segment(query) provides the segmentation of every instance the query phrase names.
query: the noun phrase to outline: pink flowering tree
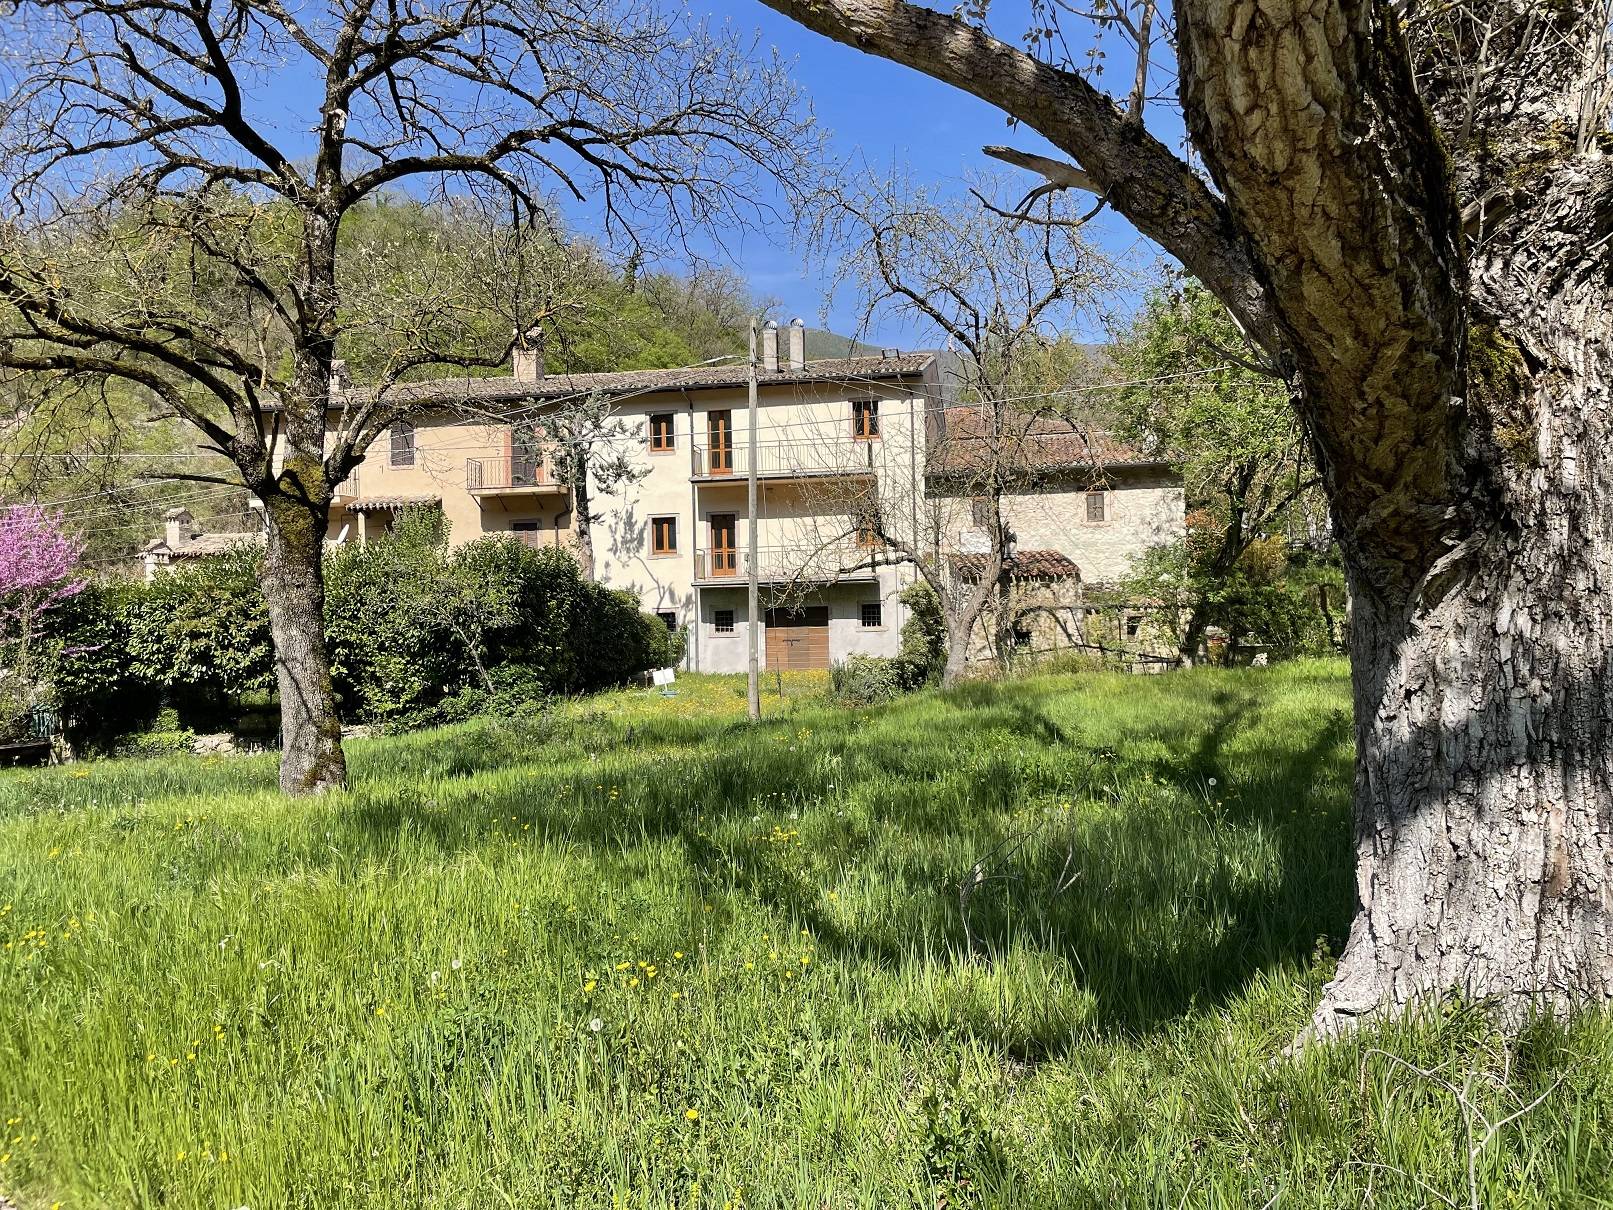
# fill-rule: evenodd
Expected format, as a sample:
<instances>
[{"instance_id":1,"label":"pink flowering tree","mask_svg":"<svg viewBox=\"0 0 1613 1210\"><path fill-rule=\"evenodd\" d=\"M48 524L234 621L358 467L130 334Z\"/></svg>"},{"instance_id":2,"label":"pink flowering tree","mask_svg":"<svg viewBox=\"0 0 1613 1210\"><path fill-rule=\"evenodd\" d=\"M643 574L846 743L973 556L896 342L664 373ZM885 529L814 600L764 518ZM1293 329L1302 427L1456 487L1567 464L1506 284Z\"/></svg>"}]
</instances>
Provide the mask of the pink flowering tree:
<instances>
[{"instance_id":1,"label":"pink flowering tree","mask_svg":"<svg viewBox=\"0 0 1613 1210\"><path fill-rule=\"evenodd\" d=\"M83 542L63 528L61 517L37 505L23 504L0 508L0 651L4 657L5 680L11 682L3 696L26 706L34 695L32 657L47 612L84 589L87 582L80 573Z\"/></svg>"}]
</instances>

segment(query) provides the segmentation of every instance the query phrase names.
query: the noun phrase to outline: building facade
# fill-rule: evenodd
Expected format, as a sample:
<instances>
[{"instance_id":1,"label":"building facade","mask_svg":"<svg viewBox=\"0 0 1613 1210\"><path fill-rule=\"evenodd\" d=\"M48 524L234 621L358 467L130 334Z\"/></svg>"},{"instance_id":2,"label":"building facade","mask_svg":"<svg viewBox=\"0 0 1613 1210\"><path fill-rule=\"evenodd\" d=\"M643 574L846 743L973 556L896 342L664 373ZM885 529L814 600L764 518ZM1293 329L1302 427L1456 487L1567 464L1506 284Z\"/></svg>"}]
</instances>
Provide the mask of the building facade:
<instances>
[{"instance_id":1,"label":"building facade","mask_svg":"<svg viewBox=\"0 0 1613 1210\"><path fill-rule=\"evenodd\" d=\"M408 384L393 388L408 417L377 440L331 501L327 542L365 543L387 532L402 509L440 507L451 545L504 533L531 544L579 547L569 452L544 436L543 418L583 399L609 401L610 434L590 444L591 462L620 461L632 467L626 479L589 481L593 575L604 585L629 592L671 627L684 630L687 667L706 672L742 672L748 663L749 475L748 368L743 364L595 374L545 374L537 356L520 353L510 376ZM800 321L764 331L758 374L756 557L760 587L761 659L766 668L823 668L854 654L895 655L906 615L901 593L919 577L911 561L879 543L869 513L912 536L907 548L941 560L971 548L969 501L952 499L933 461L948 418L941 359L931 353L898 353L807 361ZM1079 468L1003 505L1024 547L1058 552L1079 578L1119 576L1131 554L1182 532L1181 489L1166 466L1152 463L1129 478L1113 478L1102 488L1110 502L1101 520L1091 520L1090 487ZM350 388L333 398L332 427L340 423L342 405L363 394Z\"/></svg>"}]
</instances>

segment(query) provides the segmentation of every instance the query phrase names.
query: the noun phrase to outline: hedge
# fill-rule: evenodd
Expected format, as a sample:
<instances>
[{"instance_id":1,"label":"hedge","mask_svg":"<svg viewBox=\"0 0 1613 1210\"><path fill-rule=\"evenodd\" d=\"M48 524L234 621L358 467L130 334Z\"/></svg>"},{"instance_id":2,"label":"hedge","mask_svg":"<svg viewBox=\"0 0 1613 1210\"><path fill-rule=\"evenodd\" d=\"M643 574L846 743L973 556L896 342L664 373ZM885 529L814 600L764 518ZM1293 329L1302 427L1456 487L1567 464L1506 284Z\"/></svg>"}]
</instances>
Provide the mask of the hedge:
<instances>
[{"instance_id":1,"label":"hedge","mask_svg":"<svg viewBox=\"0 0 1613 1210\"><path fill-rule=\"evenodd\" d=\"M535 549L507 537L492 536L449 551L437 522L416 517L401 522L394 538L333 550L326 561L326 625L335 685L346 722L422 723L547 696L583 693L623 682L646 669L674 663L677 655L663 622L639 610L636 598L587 581L569 552L556 548ZM60 612L53 635L57 652L51 681L74 742L98 747L149 726L159 707L173 708L182 725L197 730L230 730L274 704L275 676L267 614L259 583L261 551L249 548L184 565L152 582L97 585Z\"/></svg>"}]
</instances>

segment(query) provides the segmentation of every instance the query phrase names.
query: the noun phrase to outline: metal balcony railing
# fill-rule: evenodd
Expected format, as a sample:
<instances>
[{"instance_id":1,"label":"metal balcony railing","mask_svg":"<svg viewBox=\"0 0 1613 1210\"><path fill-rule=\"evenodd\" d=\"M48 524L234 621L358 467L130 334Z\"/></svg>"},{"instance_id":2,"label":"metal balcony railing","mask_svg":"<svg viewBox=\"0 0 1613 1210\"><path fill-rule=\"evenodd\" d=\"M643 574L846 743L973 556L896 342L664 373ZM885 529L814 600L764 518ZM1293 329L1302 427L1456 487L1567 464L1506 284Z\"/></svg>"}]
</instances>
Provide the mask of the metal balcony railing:
<instances>
[{"instance_id":1,"label":"metal balcony railing","mask_svg":"<svg viewBox=\"0 0 1613 1210\"><path fill-rule=\"evenodd\" d=\"M354 499L360 496L360 473L356 470L334 488L334 499Z\"/></svg>"},{"instance_id":2,"label":"metal balcony railing","mask_svg":"<svg viewBox=\"0 0 1613 1210\"><path fill-rule=\"evenodd\" d=\"M821 435L797 440L759 442L757 448L757 473L759 477L817 476L843 474L872 474L875 468L877 441L857 441L847 435L837 436ZM692 446L692 475L697 478L744 477L749 474L749 447L742 434L726 445L699 441Z\"/></svg>"},{"instance_id":3,"label":"metal balcony railing","mask_svg":"<svg viewBox=\"0 0 1613 1210\"><path fill-rule=\"evenodd\" d=\"M512 456L466 459L466 489L473 493L530 491L535 490L564 490L564 486L554 478L552 466L544 459L534 456Z\"/></svg>"},{"instance_id":4,"label":"metal balcony railing","mask_svg":"<svg viewBox=\"0 0 1613 1210\"><path fill-rule=\"evenodd\" d=\"M758 547L757 556L758 580L768 583L798 581L818 583L873 578L884 557L878 548L845 543L824 547L803 545ZM749 572L748 550L742 546L736 549L704 548L695 550L695 580L706 583L747 582Z\"/></svg>"}]
</instances>

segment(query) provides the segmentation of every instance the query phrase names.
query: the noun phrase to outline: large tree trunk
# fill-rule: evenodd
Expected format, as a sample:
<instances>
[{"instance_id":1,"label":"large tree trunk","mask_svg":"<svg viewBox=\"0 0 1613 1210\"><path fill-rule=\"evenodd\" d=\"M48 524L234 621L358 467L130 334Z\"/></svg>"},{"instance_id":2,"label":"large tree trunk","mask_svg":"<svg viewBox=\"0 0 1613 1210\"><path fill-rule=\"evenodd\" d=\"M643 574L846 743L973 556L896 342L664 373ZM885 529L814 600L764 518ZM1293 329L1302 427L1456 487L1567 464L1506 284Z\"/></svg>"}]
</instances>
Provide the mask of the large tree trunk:
<instances>
[{"instance_id":1,"label":"large tree trunk","mask_svg":"<svg viewBox=\"0 0 1613 1210\"><path fill-rule=\"evenodd\" d=\"M571 467L569 476L573 500L573 528L575 547L583 576L590 581L595 578L595 559L592 530L591 497L589 482L589 459L585 448L580 446L570 455Z\"/></svg>"},{"instance_id":2,"label":"large tree trunk","mask_svg":"<svg viewBox=\"0 0 1613 1210\"><path fill-rule=\"evenodd\" d=\"M1190 610L1188 620L1180 642L1177 662L1180 667L1189 668L1193 667L1199 658L1199 652L1204 643L1209 624L1209 603L1201 593L1195 600Z\"/></svg>"},{"instance_id":3,"label":"large tree trunk","mask_svg":"<svg viewBox=\"0 0 1613 1210\"><path fill-rule=\"evenodd\" d=\"M324 588L322 576L325 503L272 493L265 498L268 528L263 584L275 652L282 725L281 790L299 795L341 788L345 783L346 769L324 626Z\"/></svg>"},{"instance_id":4,"label":"large tree trunk","mask_svg":"<svg viewBox=\"0 0 1613 1210\"><path fill-rule=\"evenodd\" d=\"M1180 161L1081 78L991 39L962 18L894 0L763 0L811 28L971 90L1034 128L1080 161L1079 177L1205 282L1292 379L1333 514L1348 579L1358 750L1355 795L1359 914L1311 1028L1320 1035L1452 990L1495 1003L1506 1019L1613 999L1613 623L1603 584L1613 564L1613 347L1613 160L1607 156L1607 7L1591 0L1482 0L1468 5L1394 5L1374 0L1176 0L1177 62L1189 132L1220 192L1212 196Z\"/></svg>"},{"instance_id":5,"label":"large tree trunk","mask_svg":"<svg viewBox=\"0 0 1613 1210\"><path fill-rule=\"evenodd\" d=\"M1359 910L1335 978L1325 991L1312 1028L1324 1035L1370 1015L1453 990L1497 1006L1506 1020L1613 999L1613 614L1606 596L1613 570L1613 459L1609 453L1613 376L1613 324L1606 282L1598 273L1549 300L1535 291L1490 290L1490 300L1516 306L1504 324L1544 367L1520 400L1506 401L1502 388L1522 384L1528 363L1510 339L1489 331L1476 338L1500 345L1476 354L1471 397L1504 414L1489 417L1503 441L1489 448L1499 492L1481 521L1428 574L1409 604L1394 604L1350 566L1354 606L1350 635L1358 743L1354 810ZM1507 415L1530 418L1508 438Z\"/></svg>"}]
</instances>

